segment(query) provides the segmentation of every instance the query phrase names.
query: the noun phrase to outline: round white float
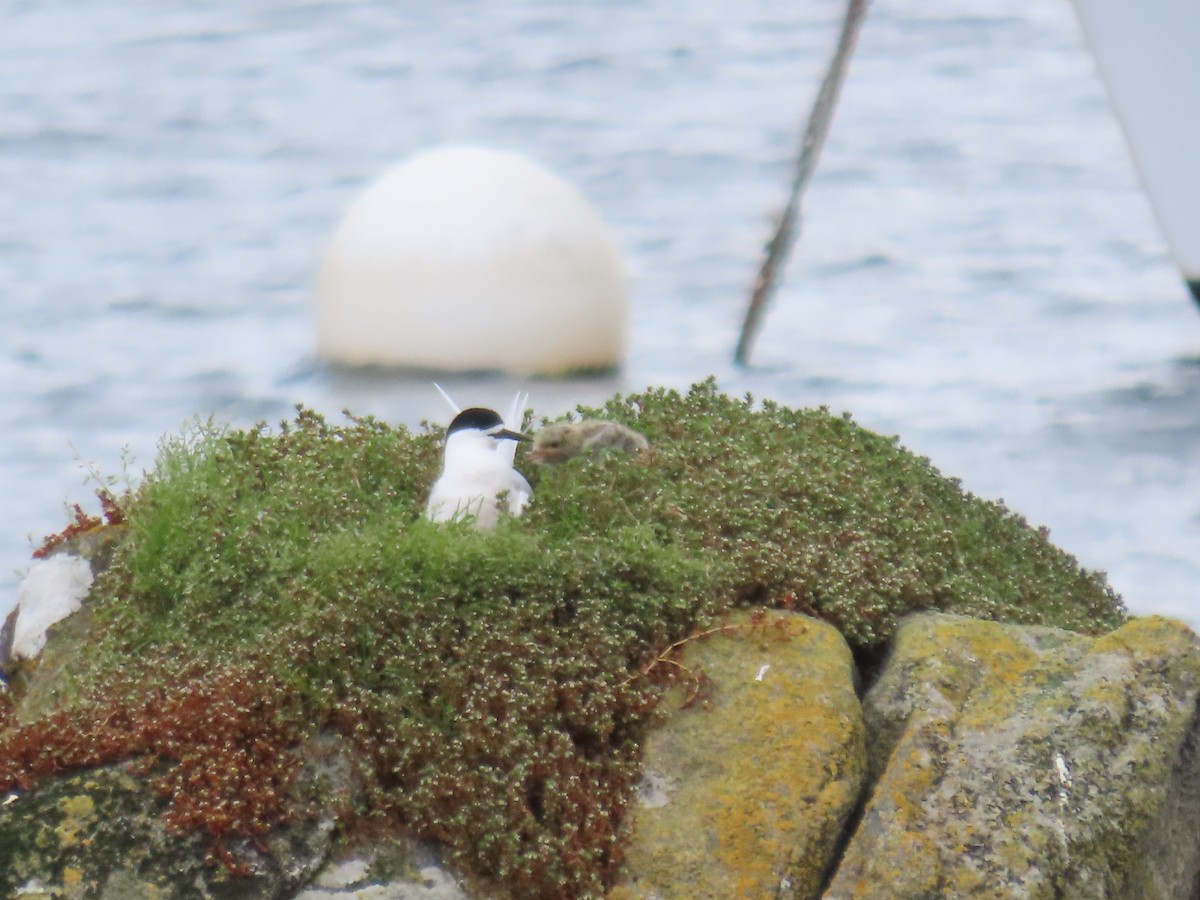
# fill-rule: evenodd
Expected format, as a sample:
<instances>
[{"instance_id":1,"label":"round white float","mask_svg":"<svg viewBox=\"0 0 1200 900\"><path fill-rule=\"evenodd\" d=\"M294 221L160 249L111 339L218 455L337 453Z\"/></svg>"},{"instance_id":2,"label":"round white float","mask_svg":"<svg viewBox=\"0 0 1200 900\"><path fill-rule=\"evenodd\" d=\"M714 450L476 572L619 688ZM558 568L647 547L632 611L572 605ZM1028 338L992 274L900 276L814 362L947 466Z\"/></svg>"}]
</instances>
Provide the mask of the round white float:
<instances>
[{"instance_id":1,"label":"round white float","mask_svg":"<svg viewBox=\"0 0 1200 900\"><path fill-rule=\"evenodd\" d=\"M354 202L334 234L323 263L318 286L318 355L330 363L459 371L498 370L519 374L551 374L616 367L623 361L628 327L628 301L624 268L609 228L578 190L536 164L514 154L476 148L443 148L424 153L392 169Z\"/></svg>"}]
</instances>

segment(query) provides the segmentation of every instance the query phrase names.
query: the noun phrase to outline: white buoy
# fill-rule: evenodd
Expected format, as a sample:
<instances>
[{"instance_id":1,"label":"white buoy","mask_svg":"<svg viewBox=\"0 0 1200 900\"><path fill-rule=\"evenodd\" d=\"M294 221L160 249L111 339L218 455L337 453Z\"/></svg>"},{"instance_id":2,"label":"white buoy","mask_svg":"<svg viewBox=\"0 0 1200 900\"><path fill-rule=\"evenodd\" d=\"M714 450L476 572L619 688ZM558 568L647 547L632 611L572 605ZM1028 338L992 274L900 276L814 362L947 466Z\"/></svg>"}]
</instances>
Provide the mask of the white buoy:
<instances>
[{"instance_id":1,"label":"white buoy","mask_svg":"<svg viewBox=\"0 0 1200 900\"><path fill-rule=\"evenodd\" d=\"M529 160L507 152L464 147L430 150L392 169L354 202L334 234L323 263L318 286L318 356L331 363L455 371L497 370L518 374L561 374L569 371L611 369L623 362L628 328L628 300L624 268L609 228L577 189Z\"/></svg>"}]
</instances>

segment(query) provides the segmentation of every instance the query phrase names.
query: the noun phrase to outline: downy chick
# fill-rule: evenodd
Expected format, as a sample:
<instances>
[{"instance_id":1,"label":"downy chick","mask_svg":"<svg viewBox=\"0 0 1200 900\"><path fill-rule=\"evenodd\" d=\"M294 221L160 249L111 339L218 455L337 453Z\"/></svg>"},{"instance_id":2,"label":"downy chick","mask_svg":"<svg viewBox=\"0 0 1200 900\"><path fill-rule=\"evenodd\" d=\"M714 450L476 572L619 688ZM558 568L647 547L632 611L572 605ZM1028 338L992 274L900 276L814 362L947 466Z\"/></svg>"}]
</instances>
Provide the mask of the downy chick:
<instances>
[{"instance_id":1,"label":"downy chick","mask_svg":"<svg viewBox=\"0 0 1200 900\"><path fill-rule=\"evenodd\" d=\"M607 449L628 453L649 449L648 439L636 431L618 423L600 420L584 420L576 423L559 423L548 425L534 436L530 459L538 465L557 464L580 455L595 455Z\"/></svg>"}]
</instances>

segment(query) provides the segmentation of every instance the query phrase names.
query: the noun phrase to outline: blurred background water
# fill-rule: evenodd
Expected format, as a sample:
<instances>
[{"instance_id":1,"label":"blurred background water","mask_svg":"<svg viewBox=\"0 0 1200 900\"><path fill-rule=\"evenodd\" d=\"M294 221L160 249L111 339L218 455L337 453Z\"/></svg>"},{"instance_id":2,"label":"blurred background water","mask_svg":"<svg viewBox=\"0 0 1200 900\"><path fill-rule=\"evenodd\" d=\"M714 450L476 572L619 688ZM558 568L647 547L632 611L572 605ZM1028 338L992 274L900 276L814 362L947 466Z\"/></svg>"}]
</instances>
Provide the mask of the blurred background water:
<instances>
[{"instance_id":1,"label":"blurred background water","mask_svg":"<svg viewBox=\"0 0 1200 900\"><path fill-rule=\"evenodd\" d=\"M863 425L893 435L979 495L1003 499L1090 567L1106 570L1132 609L1200 621L1194 597L1200 529L1200 321L1168 257L1067 0L878 0L870 11L818 172L807 196L804 233L747 371L729 363L746 297L773 215L783 203L800 128L836 40L843 3L715 2L376 2L0 0L0 429L0 615L11 607L34 541L65 524L69 502L98 512L87 470L135 477L153 464L157 440L197 414L241 425L287 418L297 402L335 416L343 407L409 424L447 416L428 379L329 373L313 362L312 290L323 247L348 202L393 163L436 144L464 141L527 153L581 188L612 225L630 263L634 317L629 365L611 379L526 382L537 412L553 413L649 385L685 386L712 373L726 390L851 412ZM517 380L446 379L459 401L506 406Z\"/></svg>"}]
</instances>

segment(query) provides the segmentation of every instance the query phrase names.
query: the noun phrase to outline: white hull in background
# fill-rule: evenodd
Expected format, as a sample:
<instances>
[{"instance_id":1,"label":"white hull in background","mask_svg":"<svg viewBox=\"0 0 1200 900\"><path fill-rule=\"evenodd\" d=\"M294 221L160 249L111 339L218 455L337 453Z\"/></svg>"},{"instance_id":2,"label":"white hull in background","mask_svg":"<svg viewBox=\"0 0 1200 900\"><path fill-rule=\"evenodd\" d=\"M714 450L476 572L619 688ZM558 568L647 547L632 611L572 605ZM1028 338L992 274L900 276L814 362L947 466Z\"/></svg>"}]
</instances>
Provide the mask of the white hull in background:
<instances>
[{"instance_id":1,"label":"white hull in background","mask_svg":"<svg viewBox=\"0 0 1200 900\"><path fill-rule=\"evenodd\" d=\"M1144 186L1174 258L1196 299L1200 303L1200 0L1072 0L1105 83L1112 106L1122 126Z\"/></svg>"}]
</instances>

